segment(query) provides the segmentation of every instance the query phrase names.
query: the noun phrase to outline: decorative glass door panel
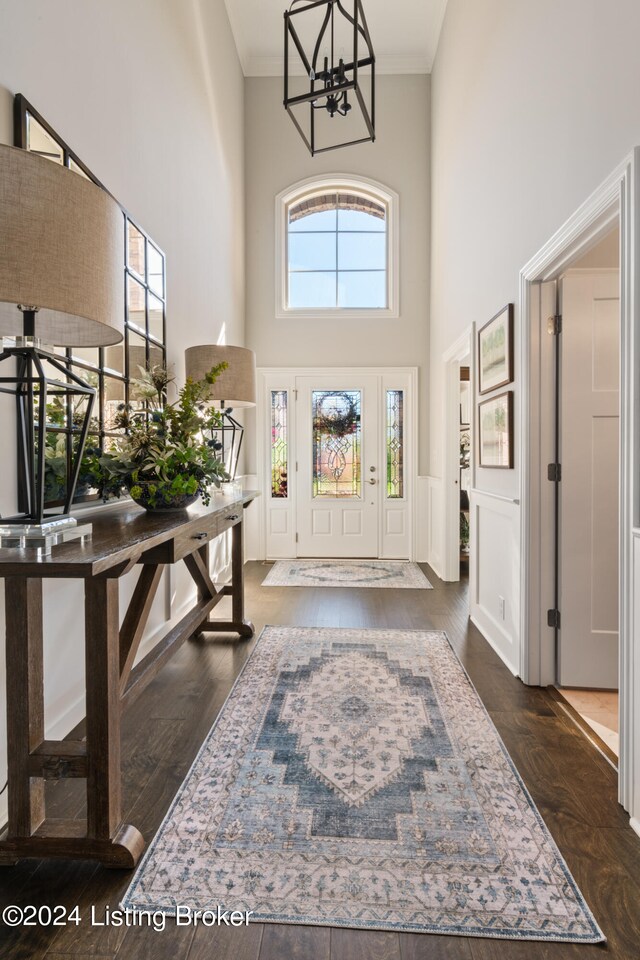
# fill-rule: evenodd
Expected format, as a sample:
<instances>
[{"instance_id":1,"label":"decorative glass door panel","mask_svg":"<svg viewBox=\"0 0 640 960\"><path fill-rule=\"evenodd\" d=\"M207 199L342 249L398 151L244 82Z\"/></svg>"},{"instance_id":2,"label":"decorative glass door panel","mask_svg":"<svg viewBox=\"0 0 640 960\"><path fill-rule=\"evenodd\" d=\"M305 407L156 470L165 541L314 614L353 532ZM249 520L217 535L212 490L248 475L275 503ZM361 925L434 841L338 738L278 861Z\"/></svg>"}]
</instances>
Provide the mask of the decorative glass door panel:
<instances>
[{"instance_id":1,"label":"decorative glass door panel","mask_svg":"<svg viewBox=\"0 0 640 960\"><path fill-rule=\"evenodd\" d=\"M312 498L362 498L361 432L361 415L362 395L360 390L330 391L313 390L312 395L313 465L312 482Z\"/></svg>"},{"instance_id":2,"label":"decorative glass door panel","mask_svg":"<svg viewBox=\"0 0 640 960\"><path fill-rule=\"evenodd\" d=\"M377 557L379 553L379 516L380 498L384 493L384 467L381 456L380 413L380 386L378 377L358 374L348 376L296 377L297 399L297 510L298 556L317 557Z\"/></svg>"},{"instance_id":3,"label":"decorative glass door panel","mask_svg":"<svg viewBox=\"0 0 640 960\"><path fill-rule=\"evenodd\" d=\"M276 499L288 499L288 392L284 390L271 390L271 498Z\"/></svg>"},{"instance_id":4,"label":"decorative glass door panel","mask_svg":"<svg viewBox=\"0 0 640 960\"><path fill-rule=\"evenodd\" d=\"M388 499L402 499L404 495L404 390L386 390L386 495Z\"/></svg>"}]
</instances>

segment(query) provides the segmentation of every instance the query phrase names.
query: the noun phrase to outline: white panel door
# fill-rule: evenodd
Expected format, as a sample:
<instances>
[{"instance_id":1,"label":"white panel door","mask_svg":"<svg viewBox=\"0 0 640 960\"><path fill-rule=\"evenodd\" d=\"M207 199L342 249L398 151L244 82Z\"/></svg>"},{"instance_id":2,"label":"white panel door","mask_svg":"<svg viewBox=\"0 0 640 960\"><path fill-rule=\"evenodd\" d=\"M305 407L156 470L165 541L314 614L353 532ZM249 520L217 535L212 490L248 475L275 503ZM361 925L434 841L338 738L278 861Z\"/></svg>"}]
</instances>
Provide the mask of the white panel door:
<instances>
[{"instance_id":1,"label":"white panel door","mask_svg":"<svg viewBox=\"0 0 640 960\"><path fill-rule=\"evenodd\" d=\"M562 478L560 484L560 580L559 683L564 686L618 688L619 521L619 399L620 321L619 276L617 271L576 272L563 279L562 300L561 444Z\"/></svg>"},{"instance_id":2,"label":"white panel door","mask_svg":"<svg viewBox=\"0 0 640 960\"><path fill-rule=\"evenodd\" d=\"M297 468L297 556L302 557L353 558L375 558L379 556L379 522L382 467L380 460L381 430L379 421L380 399L380 377L350 374L296 378Z\"/></svg>"}]
</instances>

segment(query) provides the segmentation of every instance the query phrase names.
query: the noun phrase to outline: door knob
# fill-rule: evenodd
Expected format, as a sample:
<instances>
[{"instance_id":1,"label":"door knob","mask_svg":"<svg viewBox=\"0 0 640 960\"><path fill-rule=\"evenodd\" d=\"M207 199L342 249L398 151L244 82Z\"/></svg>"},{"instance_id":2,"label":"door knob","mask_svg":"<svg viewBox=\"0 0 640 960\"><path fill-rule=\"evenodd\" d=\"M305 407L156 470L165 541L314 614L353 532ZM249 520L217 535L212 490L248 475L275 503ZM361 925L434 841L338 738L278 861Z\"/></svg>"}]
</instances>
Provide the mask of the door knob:
<instances>
[{"instance_id":1,"label":"door knob","mask_svg":"<svg viewBox=\"0 0 640 960\"><path fill-rule=\"evenodd\" d=\"M370 485L375 485L377 481L376 480L376 479L372 477L372 478L369 479L368 482Z\"/></svg>"}]
</instances>

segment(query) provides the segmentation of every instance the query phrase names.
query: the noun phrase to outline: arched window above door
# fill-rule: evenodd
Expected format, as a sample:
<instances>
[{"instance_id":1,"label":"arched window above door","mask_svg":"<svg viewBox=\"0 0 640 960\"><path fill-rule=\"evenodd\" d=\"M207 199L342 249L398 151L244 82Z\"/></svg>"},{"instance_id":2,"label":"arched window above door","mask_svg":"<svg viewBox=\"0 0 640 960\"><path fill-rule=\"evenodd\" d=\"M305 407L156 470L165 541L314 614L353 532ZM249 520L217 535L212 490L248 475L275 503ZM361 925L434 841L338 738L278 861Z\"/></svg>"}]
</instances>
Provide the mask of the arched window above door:
<instances>
[{"instance_id":1,"label":"arched window above door","mask_svg":"<svg viewBox=\"0 0 640 960\"><path fill-rule=\"evenodd\" d=\"M398 316L397 195L375 182L353 177L329 177L306 181L279 195L276 204L277 241L276 312L277 317L324 318L373 318Z\"/></svg>"}]
</instances>

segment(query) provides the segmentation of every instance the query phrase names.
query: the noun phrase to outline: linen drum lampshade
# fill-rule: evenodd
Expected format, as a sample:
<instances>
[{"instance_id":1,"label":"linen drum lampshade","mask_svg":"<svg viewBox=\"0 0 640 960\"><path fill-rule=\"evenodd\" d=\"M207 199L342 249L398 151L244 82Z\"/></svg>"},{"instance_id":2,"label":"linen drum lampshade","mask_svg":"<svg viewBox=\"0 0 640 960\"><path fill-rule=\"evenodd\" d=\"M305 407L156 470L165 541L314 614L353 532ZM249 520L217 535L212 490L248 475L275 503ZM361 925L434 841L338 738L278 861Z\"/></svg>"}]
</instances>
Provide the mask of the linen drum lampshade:
<instances>
[{"instance_id":1,"label":"linen drum lampshade","mask_svg":"<svg viewBox=\"0 0 640 960\"><path fill-rule=\"evenodd\" d=\"M0 353L0 392L14 395L17 401L19 515L1 521L0 540L1 545L23 547L30 544L48 552L60 531L78 526L70 515L96 391L65 364L65 359L42 346L71 347L103 347L121 342L124 332L124 213L108 192L71 170L28 151L0 144L0 337L6 337ZM65 398L76 396L87 399L68 468L62 515L45 514L47 406L50 397Z\"/></svg>"},{"instance_id":2,"label":"linen drum lampshade","mask_svg":"<svg viewBox=\"0 0 640 960\"><path fill-rule=\"evenodd\" d=\"M219 404L222 409L220 427L213 431L211 439L220 453L220 457L231 480L236 476L245 428L231 415L234 408L256 406L256 368L255 353L248 348L224 345L201 345L188 348L185 352L186 377L198 381L204 379L210 370L222 362L227 362L228 366L210 387L205 399Z\"/></svg>"},{"instance_id":3,"label":"linen drum lampshade","mask_svg":"<svg viewBox=\"0 0 640 960\"><path fill-rule=\"evenodd\" d=\"M228 363L228 367L210 388L207 399L220 402L225 406L233 408L256 406L256 368L255 352L245 347L221 345L201 345L187 348L185 354L186 376L194 380L201 380L215 366L224 361Z\"/></svg>"},{"instance_id":4,"label":"linen drum lampshade","mask_svg":"<svg viewBox=\"0 0 640 960\"><path fill-rule=\"evenodd\" d=\"M0 335L19 336L23 334L23 316L17 305L38 308L35 319L35 336L43 342L58 346L102 346L119 342L124 333L124 216L118 204L106 191L68 169L22 149L0 145Z\"/></svg>"}]
</instances>

